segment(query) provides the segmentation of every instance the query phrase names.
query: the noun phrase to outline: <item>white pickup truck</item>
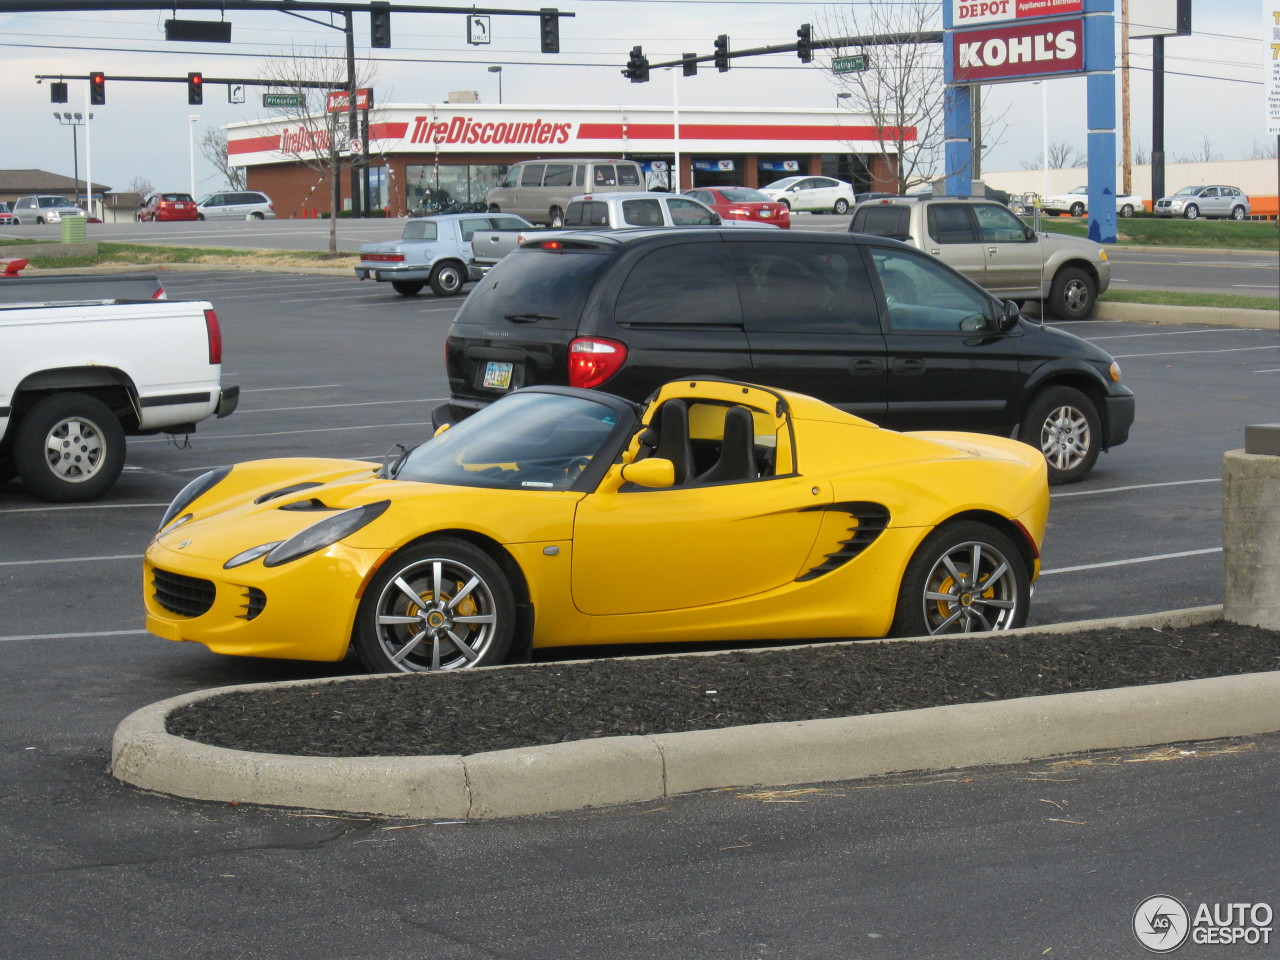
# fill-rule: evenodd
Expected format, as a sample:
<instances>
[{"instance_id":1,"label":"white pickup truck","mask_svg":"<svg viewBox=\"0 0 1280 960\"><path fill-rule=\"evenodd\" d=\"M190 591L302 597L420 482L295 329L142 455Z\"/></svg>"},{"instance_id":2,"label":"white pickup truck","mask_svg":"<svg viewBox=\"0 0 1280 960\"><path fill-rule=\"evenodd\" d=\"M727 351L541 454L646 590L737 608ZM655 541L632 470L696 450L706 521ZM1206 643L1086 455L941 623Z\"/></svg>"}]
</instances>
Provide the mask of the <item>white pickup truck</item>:
<instances>
[{"instance_id":1,"label":"white pickup truck","mask_svg":"<svg viewBox=\"0 0 1280 960\"><path fill-rule=\"evenodd\" d=\"M238 402L239 387L221 384L222 333L216 314L208 302L149 299L0 304L0 482L18 476L31 494L55 502L87 501L102 495L114 484L124 465L126 435L194 432L197 421L232 414Z\"/></svg>"},{"instance_id":2,"label":"white pickup truck","mask_svg":"<svg viewBox=\"0 0 1280 960\"><path fill-rule=\"evenodd\" d=\"M745 220L725 220L701 202L685 196L654 192L618 192L574 197L565 208L563 229L553 230L541 228L478 230L471 237L472 257L468 265L471 276L477 280L503 257L529 238L545 239L558 233L607 231L621 229L696 226L778 229L777 225Z\"/></svg>"}]
</instances>

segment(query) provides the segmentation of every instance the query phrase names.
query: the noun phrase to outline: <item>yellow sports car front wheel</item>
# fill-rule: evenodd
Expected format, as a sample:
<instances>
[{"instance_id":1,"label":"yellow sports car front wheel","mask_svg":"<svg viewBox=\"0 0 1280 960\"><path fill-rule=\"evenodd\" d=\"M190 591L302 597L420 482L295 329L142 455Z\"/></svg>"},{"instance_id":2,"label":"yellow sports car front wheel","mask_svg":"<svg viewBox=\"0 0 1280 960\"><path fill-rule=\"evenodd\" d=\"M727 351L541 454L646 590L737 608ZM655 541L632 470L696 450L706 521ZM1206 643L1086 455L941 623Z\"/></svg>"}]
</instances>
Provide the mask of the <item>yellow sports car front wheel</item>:
<instances>
[{"instance_id":1,"label":"yellow sports car front wheel","mask_svg":"<svg viewBox=\"0 0 1280 960\"><path fill-rule=\"evenodd\" d=\"M404 549L387 561L366 592L357 615L356 646L363 663L372 672L410 672L484 666L505 661L515 629L515 605L506 575L488 554L463 540L439 536Z\"/></svg>"}]
</instances>

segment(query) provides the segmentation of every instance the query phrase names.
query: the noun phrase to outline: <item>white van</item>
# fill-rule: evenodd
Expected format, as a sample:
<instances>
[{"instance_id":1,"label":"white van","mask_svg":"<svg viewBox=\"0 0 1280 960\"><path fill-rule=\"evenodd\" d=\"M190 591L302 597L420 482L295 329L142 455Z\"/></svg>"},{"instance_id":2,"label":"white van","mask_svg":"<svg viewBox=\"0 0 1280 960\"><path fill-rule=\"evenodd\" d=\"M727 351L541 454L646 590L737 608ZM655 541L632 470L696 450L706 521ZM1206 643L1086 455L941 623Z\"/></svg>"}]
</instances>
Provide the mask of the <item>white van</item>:
<instances>
[{"instance_id":1,"label":"white van","mask_svg":"<svg viewBox=\"0 0 1280 960\"><path fill-rule=\"evenodd\" d=\"M517 163L510 168L500 184L488 192L485 199L486 208L489 213L501 212L519 215L534 223L548 224L556 229L563 226L564 211L572 197L588 193L643 190L644 176L639 164L634 161L603 159L551 159Z\"/></svg>"}]
</instances>

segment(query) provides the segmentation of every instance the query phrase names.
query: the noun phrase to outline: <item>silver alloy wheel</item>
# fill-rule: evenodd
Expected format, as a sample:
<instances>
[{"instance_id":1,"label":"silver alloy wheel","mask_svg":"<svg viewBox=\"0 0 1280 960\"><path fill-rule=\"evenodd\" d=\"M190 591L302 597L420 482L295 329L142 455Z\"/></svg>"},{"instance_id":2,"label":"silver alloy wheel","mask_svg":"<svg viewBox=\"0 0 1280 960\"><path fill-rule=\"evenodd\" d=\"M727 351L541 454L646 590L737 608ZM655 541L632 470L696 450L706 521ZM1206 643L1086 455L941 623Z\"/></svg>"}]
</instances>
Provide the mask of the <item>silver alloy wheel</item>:
<instances>
[{"instance_id":1,"label":"silver alloy wheel","mask_svg":"<svg viewBox=\"0 0 1280 960\"><path fill-rule=\"evenodd\" d=\"M100 428L90 420L80 417L67 417L55 423L46 436L44 447L46 461L51 472L60 480L71 483L82 483L94 477L103 466L106 445Z\"/></svg>"},{"instance_id":2,"label":"silver alloy wheel","mask_svg":"<svg viewBox=\"0 0 1280 960\"><path fill-rule=\"evenodd\" d=\"M1092 436L1088 420L1083 411L1069 405L1062 405L1051 410L1041 425L1039 446L1050 465L1061 471L1069 471L1079 466L1087 456L1092 445Z\"/></svg>"},{"instance_id":3,"label":"silver alloy wheel","mask_svg":"<svg viewBox=\"0 0 1280 960\"><path fill-rule=\"evenodd\" d=\"M1017 572L1010 562L994 545L970 539L950 547L933 566L926 579L923 595L924 618L930 635L1009 629L1018 616L1019 588Z\"/></svg>"},{"instance_id":4,"label":"silver alloy wheel","mask_svg":"<svg viewBox=\"0 0 1280 960\"><path fill-rule=\"evenodd\" d=\"M375 615L377 641L387 659L397 668L405 672L458 669L474 665L483 658L493 642L497 625L497 604L490 586L470 566L452 558L427 558L410 564L389 581L378 598Z\"/></svg>"},{"instance_id":5,"label":"silver alloy wheel","mask_svg":"<svg viewBox=\"0 0 1280 960\"><path fill-rule=\"evenodd\" d=\"M1090 302L1090 289L1084 280L1079 278L1073 278L1064 286L1063 297L1064 305L1067 311L1074 315L1086 309Z\"/></svg>"}]
</instances>

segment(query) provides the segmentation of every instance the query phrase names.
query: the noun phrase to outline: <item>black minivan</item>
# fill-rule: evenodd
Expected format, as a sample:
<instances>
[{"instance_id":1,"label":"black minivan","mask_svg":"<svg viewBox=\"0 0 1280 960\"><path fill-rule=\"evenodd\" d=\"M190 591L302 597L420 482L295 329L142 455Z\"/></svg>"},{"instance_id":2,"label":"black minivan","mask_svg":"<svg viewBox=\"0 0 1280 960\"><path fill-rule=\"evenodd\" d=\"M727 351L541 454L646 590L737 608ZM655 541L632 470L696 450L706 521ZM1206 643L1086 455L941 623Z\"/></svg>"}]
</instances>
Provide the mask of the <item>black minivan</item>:
<instances>
[{"instance_id":1,"label":"black minivan","mask_svg":"<svg viewBox=\"0 0 1280 960\"><path fill-rule=\"evenodd\" d=\"M671 228L599 234L563 234L526 243L503 259L470 293L449 330L445 354L452 399L432 413L436 426L462 418L513 389L537 383L595 387L638 401L663 384L684 376L714 375L809 394L880 425L899 430L962 430L1018 437L1046 453L1051 483L1071 482L1087 474L1101 451L1126 441L1136 403L1111 355L1080 338L1019 316L1016 304L1001 301L938 260L896 241L865 235Z\"/></svg>"}]
</instances>

